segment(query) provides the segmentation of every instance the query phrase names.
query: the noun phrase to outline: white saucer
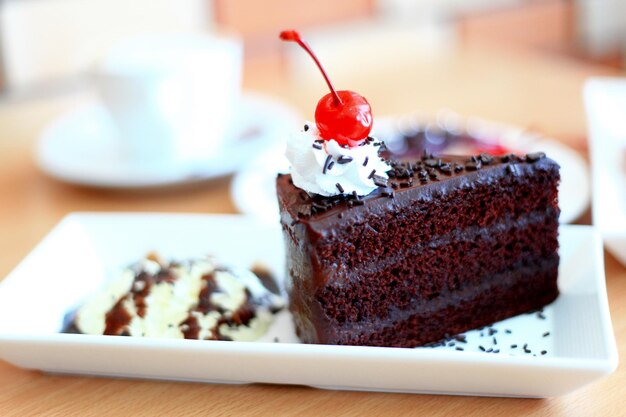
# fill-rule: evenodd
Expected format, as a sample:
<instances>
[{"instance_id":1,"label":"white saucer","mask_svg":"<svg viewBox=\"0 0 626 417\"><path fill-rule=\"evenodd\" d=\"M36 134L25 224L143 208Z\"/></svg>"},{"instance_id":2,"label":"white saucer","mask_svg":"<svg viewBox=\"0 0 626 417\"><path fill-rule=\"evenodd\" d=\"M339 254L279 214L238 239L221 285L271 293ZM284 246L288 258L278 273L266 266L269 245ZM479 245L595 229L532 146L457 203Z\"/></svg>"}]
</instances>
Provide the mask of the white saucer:
<instances>
[{"instance_id":1,"label":"white saucer","mask_svg":"<svg viewBox=\"0 0 626 417\"><path fill-rule=\"evenodd\" d=\"M255 93L246 93L241 98L233 126L225 145L212 156L200 161L151 164L139 164L128 158L116 144L111 118L103 105L98 102L92 102L70 111L50 124L41 135L36 152L38 166L47 175L68 183L106 188L136 188L169 186L203 181L235 172L294 129L299 119L294 110L277 100Z\"/></svg>"},{"instance_id":2,"label":"white saucer","mask_svg":"<svg viewBox=\"0 0 626 417\"><path fill-rule=\"evenodd\" d=\"M561 182L559 188L559 203L561 210L560 223L571 223L583 214L588 205L590 197L589 181L589 171L587 165L583 159L576 151L557 141L526 133L520 129L505 125L480 120L481 125L486 129L492 129L498 131L503 145L521 152L543 151L551 158L558 162L561 167ZM276 222L279 217L276 198L275 183L276 174L280 172L288 172L289 164L284 155L284 143L266 151L234 176L231 188L231 194L236 206L240 212L256 216L270 222ZM389 122L382 118L379 125ZM380 138L386 137L381 134Z\"/></svg>"}]
</instances>

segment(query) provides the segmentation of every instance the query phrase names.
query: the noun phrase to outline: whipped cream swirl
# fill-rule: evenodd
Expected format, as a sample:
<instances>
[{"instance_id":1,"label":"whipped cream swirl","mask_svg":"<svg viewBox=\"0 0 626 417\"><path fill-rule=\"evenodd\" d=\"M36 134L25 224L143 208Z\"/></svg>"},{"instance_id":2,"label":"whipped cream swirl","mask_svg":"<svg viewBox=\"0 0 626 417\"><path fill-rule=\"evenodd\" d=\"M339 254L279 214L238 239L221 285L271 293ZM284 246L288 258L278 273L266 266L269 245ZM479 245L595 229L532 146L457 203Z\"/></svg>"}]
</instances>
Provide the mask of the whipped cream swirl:
<instances>
[{"instance_id":1,"label":"whipped cream swirl","mask_svg":"<svg viewBox=\"0 0 626 417\"><path fill-rule=\"evenodd\" d=\"M391 167L378 154L381 144L377 141L371 141L355 147L343 147L334 140L322 141L315 123L306 122L308 129L292 134L288 140L287 145L286 155L291 165L291 174L294 185L310 193L326 196L334 196L342 194L350 194L356 191L357 195L362 196L370 193L378 187L375 183L376 178L388 179L387 172Z\"/></svg>"}]
</instances>

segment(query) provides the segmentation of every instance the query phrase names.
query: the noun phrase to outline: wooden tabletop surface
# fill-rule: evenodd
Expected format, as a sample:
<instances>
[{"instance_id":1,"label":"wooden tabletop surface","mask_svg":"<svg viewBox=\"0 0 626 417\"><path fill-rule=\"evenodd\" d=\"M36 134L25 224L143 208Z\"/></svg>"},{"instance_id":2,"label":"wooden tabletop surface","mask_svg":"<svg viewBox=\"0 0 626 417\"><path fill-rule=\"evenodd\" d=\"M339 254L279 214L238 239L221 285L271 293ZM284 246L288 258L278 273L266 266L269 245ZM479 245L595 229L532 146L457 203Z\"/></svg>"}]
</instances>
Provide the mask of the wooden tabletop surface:
<instances>
[{"instance_id":1,"label":"wooden tabletop surface","mask_svg":"<svg viewBox=\"0 0 626 417\"><path fill-rule=\"evenodd\" d=\"M537 400L328 391L296 386L255 385L237 386L173 382L144 381L50 375L18 368L0 360L0 415L256 415L445 415L478 415L482 416L551 415L616 416L624 414L626 388L626 371L622 365L610 377L563 397ZM370 100L377 115L419 111L431 114L442 108L536 129L586 154L586 128L580 90L585 78L592 75L612 75L611 71L560 58L500 50L485 46L458 49L440 56L406 61L389 69L366 71L347 80L335 80L336 84L350 82L349 88L360 92ZM236 211L229 194L230 178L222 178L199 186L148 192L115 192L69 186L47 178L38 171L33 160L34 143L42 128L56 117L87 99L88 94L81 90L35 98L0 101L0 277L4 277L63 216L72 211L155 211L217 213L232 213ZM292 104L310 119L317 100L323 92L323 84L285 75L273 68L246 67L245 87L274 95ZM607 253L605 259L609 302L620 356L626 355L626 268ZM588 221L588 213L579 222Z\"/></svg>"}]
</instances>

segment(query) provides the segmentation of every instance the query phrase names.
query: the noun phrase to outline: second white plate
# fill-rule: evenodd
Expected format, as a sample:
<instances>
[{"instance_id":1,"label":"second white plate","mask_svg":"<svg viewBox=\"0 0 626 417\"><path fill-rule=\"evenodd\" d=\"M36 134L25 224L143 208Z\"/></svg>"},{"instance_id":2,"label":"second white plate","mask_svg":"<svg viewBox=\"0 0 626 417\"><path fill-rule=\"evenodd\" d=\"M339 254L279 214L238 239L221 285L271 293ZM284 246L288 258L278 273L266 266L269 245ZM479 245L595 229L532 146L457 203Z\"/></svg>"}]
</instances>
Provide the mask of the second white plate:
<instances>
[{"instance_id":1,"label":"second white plate","mask_svg":"<svg viewBox=\"0 0 626 417\"><path fill-rule=\"evenodd\" d=\"M158 339L68 334L59 333L65 315L78 305L112 273L155 249L165 257L178 259L213 254L224 262L246 266L256 261L263 261L282 279L284 256L280 227L237 216L135 214L73 214L64 219L0 285L0 315L8 319L0 321L0 358L19 366L53 372L191 381L241 383L255 382L309 385L328 388L479 395L540 397L563 395L611 373L617 365L617 354L606 297L601 242L590 227L562 226L560 230L561 260L559 276L560 297L543 311L543 316L526 314L494 324L491 330L466 332L467 343L456 342L455 346L408 349L299 344L295 336L289 312L282 312L261 342L235 342ZM499 349L499 353L482 352L488 349ZM523 352L524 343L531 352Z\"/></svg>"},{"instance_id":2,"label":"second white plate","mask_svg":"<svg viewBox=\"0 0 626 417\"><path fill-rule=\"evenodd\" d=\"M608 249L626 266L626 78L594 78L587 82L584 92L589 128L589 146L592 163L593 198L593 224L597 227L603 237Z\"/></svg>"}]
</instances>

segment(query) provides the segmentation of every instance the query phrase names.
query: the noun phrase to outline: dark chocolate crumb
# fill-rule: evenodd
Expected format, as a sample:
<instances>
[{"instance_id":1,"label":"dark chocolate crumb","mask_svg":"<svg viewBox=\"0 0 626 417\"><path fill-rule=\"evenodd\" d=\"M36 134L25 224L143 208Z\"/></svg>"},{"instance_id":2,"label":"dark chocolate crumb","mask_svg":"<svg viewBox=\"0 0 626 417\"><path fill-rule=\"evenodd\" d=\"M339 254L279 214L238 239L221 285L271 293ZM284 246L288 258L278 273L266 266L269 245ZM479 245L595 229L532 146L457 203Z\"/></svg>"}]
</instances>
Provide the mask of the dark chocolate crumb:
<instances>
[{"instance_id":1,"label":"dark chocolate crumb","mask_svg":"<svg viewBox=\"0 0 626 417\"><path fill-rule=\"evenodd\" d=\"M452 172L452 167L450 163L441 164L439 168L441 172L450 175Z\"/></svg>"},{"instance_id":2,"label":"dark chocolate crumb","mask_svg":"<svg viewBox=\"0 0 626 417\"><path fill-rule=\"evenodd\" d=\"M468 162L465 166L467 170L473 171L478 170L481 168L481 163L479 162L475 162L471 161L473 162Z\"/></svg>"},{"instance_id":3,"label":"dark chocolate crumb","mask_svg":"<svg viewBox=\"0 0 626 417\"><path fill-rule=\"evenodd\" d=\"M548 352L546 350L542 350L541 353L541 355L544 355Z\"/></svg>"},{"instance_id":4,"label":"dark chocolate crumb","mask_svg":"<svg viewBox=\"0 0 626 417\"><path fill-rule=\"evenodd\" d=\"M482 164L488 165L492 163L494 159L492 156L486 153L481 153L479 156L479 160L480 160Z\"/></svg>"},{"instance_id":5,"label":"dark chocolate crumb","mask_svg":"<svg viewBox=\"0 0 626 417\"><path fill-rule=\"evenodd\" d=\"M306 124L304 126L304 130L306 133L309 129L309 126L310 125Z\"/></svg>"},{"instance_id":6,"label":"dark chocolate crumb","mask_svg":"<svg viewBox=\"0 0 626 417\"><path fill-rule=\"evenodd\" d=\"M336 183L336 186L338 190L340 193L344 193L344 189L341 185L340 183Z\"/></svg>"},{"instance_id":7,"label":"dark chocolate crumb","mask_svg":"<svg viewBox=\"0 0 626 417\"><path fill-rule=\"evenodd\" d=\"M530 153L526 154L526 159L527 161L532 163L537 161L546 157L545 153L543 152L533 152L535 153Z\"/></svg>"},{"instance_id":8,"label":"dark chocolate crumb","mask_svg":"<svg viewBox=\"0 0 626 417\"><path fill-rule=\"evenodd\" d=\"M507 173L514 175L518 175L518 170L516 164L509 164L506 169Z\"/></svg>"}]
</instances>

